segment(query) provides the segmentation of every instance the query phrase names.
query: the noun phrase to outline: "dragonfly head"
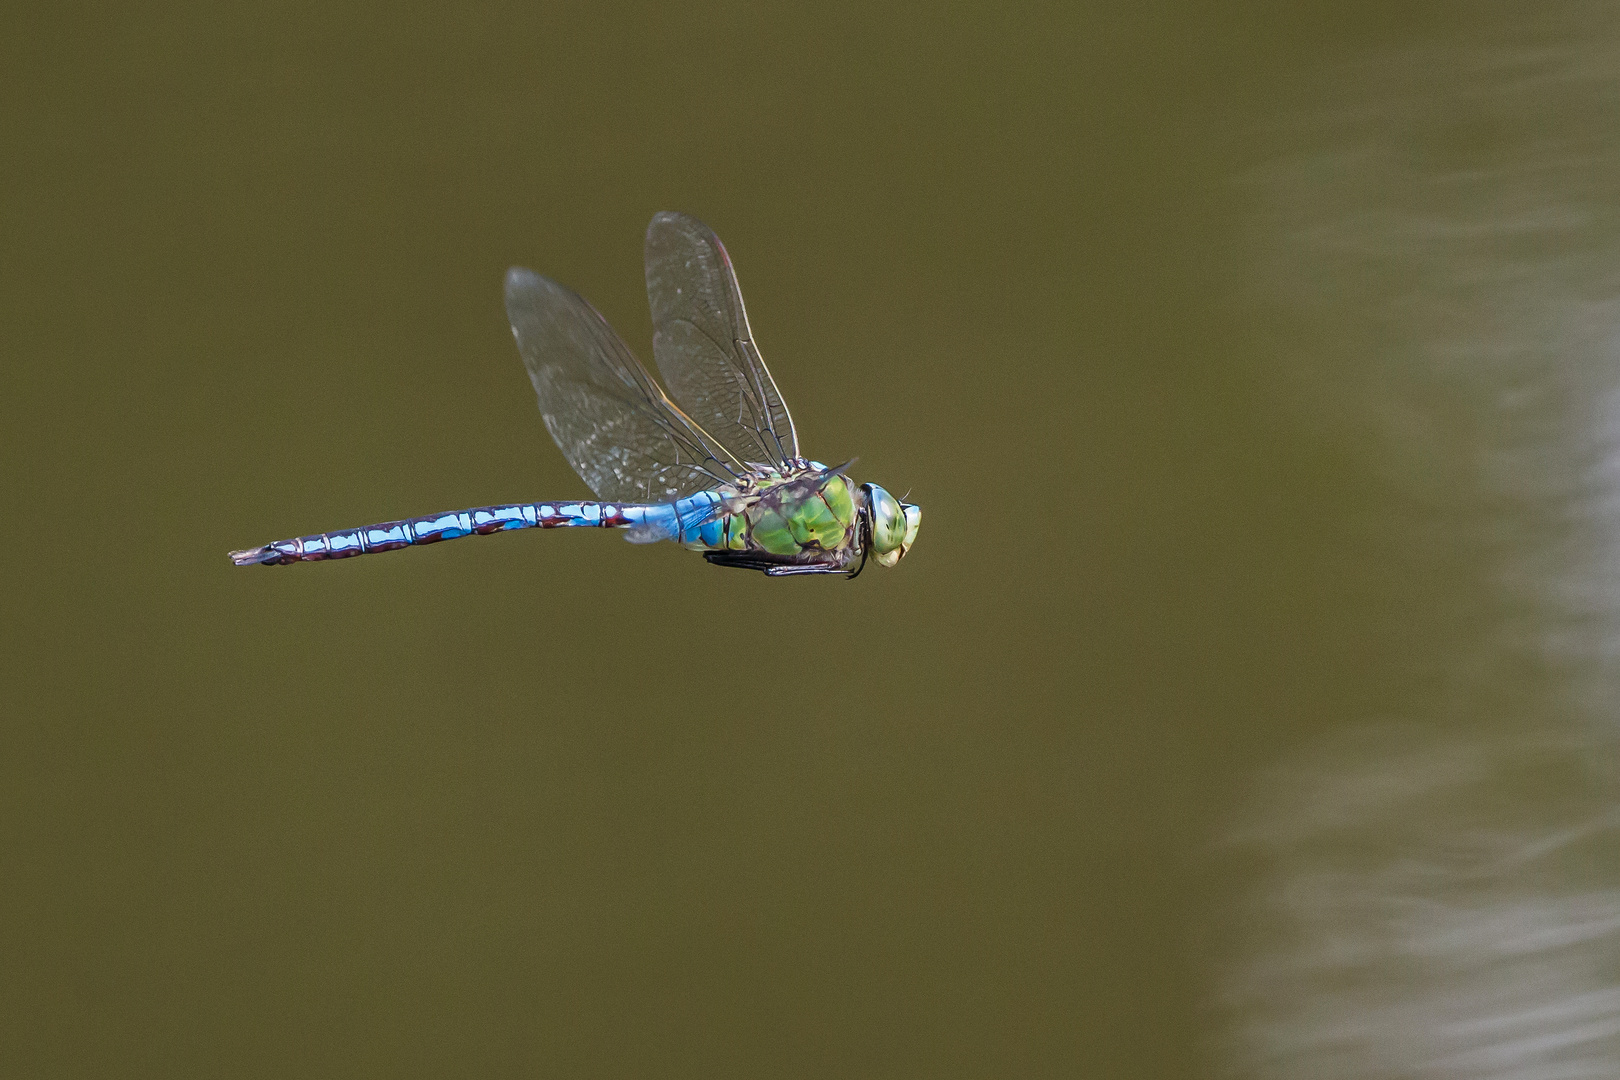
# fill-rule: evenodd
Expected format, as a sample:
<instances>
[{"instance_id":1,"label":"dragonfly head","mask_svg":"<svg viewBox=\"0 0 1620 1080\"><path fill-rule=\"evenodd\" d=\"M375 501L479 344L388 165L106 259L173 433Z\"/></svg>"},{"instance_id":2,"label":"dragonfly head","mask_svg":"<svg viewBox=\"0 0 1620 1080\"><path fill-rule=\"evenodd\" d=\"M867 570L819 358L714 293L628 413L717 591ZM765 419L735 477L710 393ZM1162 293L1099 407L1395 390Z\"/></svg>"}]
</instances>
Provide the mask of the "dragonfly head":
<instances>
[{"instance_id":1,"label":"dragonfly head","mask_svg":"<svg viewBox=\"0 0 1620 1080\"><path fill-rule=\"evenodd\" d=\"M921 508L914 504L902 503L880 486L868 483L860 486L863 496L862 514L870 553L880 566L893 567L906 554L915 541L920 525Z\"/></svg>"}]
</instances>

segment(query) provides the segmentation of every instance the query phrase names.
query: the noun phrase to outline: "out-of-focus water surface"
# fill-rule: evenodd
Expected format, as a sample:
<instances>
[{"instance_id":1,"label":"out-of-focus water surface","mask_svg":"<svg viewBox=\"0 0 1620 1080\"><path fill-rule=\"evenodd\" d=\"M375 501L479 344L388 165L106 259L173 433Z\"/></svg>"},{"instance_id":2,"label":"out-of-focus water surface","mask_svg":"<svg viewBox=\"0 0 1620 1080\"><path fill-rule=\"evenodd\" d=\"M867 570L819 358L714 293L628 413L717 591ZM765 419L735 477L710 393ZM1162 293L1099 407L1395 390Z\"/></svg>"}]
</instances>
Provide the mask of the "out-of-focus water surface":
<instances>
[{"instance_id":1,"label":"out-of-focus water surface","mask_svg":"<svg viewBox=\"0 0 1620 1080\"><path fill-rule=\"evenodd\" d=\"M1620 99L1620 41L1602 21L1567 39L1536 40L1533 27L1480 42L1437 42L1375 52L1310 81L1298 109L1281 120L1287 149L1248 174L1259 208L1251 220L1256 289L1273 314L1274 352L1295 378L1302 420L1337 411L1345 435L1399 495L1376 542L1391 576L1456 573L1443 598L1406 597L1379 612L1390 630L1414 618L1430 625L1412 662L1433 677L1435 688L1308 740L1253 775L1251 802L1216 846L1243 867L1218 977L1221 1036L1234 1074L1270 1077L1606 1077L1620 1069L1620 813L1614 794L1620 588L1620 149L1613 126Z\"/></svg>"},{"instance_id":2,"label":"out-of-focus water surface","mask_svg":"<svg viewBox=\"0 0 1620 1080\"><path fill-rule=\"evenodd\" d=\"M1620 643L1620 22L1603 5L1247 6L840 9L608 5L584 12L473 4L450 11L53 8L7 18L0 63L0 409L9 520L0 746L0 1058L15 1075L1609 1077L1620 1073L1620 814L1614 765ZM810 451L923 504L926 527L905 563L854 581L772 581L596 534L518 534L320 566L232 569L227 548L444 508L585 494L543 430L500 308L504 268L526 264L588 295L644 356L650 351L639 245L649 215L668 207L708 220L731 249L758 337Z\"/></svg>"}]
</instances>

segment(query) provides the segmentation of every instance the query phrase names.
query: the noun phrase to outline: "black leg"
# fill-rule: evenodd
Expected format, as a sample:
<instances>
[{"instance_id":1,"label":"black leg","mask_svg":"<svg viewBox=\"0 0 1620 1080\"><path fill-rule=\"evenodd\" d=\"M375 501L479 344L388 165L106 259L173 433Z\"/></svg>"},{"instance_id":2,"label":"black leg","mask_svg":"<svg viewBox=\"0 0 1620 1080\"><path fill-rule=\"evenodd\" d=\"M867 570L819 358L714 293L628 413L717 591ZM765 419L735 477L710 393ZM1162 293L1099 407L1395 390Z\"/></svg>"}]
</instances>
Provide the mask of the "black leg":
<instances>
[{"instance_id":1,"label":"black leg","mask_svg":"<svg viewBox=\"0 0 1620 1080\"><path fill-rule=\"evenodd\" d=\"M762 571L770 576L789 576L807 574L828 574L844 572L840 565L832 563L799 563L786 556L776 556L759 552L723 551L704 551L705 560L716 565Z\"/></svg>"}]
</instances>

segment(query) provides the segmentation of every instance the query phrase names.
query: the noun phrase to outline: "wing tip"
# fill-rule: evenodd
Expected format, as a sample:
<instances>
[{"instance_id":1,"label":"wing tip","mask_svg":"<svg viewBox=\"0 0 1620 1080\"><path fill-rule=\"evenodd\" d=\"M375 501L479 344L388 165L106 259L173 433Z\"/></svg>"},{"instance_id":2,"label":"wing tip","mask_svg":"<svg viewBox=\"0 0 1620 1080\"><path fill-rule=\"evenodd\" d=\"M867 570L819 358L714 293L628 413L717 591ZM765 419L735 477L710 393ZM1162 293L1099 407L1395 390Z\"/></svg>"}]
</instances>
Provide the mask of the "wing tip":
<instances>
[{"instance_id":1,"label":"wing tip","mask_svg":"<svg viewBox=\"0 0 1620 1080\"><path fill-rule=\"evenodd\" d=\"M519 266L511 266L506 272L504 280L505 288L508 295L518 289L531 285L538 280L543 280L535 271Z\"/></svg>"},{"instance_id":2,"label":"wing tip","mask_svg":"<svg viewBox=\"0 0 1620 1080\"><path fill-rule=\"evenodd\" d=\"M648 226L647 234L649 241L661 227L674 228L707 240L719 241L713 229L693 215L682 211L664 210L654 214Z\"/></svg>"}]
</instances>

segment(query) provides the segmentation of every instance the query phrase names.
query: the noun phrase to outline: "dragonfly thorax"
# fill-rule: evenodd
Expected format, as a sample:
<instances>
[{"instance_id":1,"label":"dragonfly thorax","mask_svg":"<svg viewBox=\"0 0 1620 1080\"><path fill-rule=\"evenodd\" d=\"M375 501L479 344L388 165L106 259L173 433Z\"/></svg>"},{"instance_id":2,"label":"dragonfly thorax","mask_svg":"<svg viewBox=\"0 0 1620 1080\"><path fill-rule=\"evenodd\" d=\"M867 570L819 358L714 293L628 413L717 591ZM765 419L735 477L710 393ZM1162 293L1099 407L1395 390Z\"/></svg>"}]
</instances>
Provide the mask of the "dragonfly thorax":
<instances>
[{"instance_id":1,"label":"dragonfly thorax","mask_svg":"<svg viewBox=\"0 0 1620 1080\"><path fill-rule=\"evenodd\" d=\"M797 459L781 467L753 466L747 475L719 490L723 513L687 535L687 547L709 551L711 560L735 565L820 568L856 572L868 556L876 559L880 566L894 566L914 541L920 519L920 509L901 503L878 485L853 485L838 467L830 469L819 462Z\"/></svg>"}]
</instances>

